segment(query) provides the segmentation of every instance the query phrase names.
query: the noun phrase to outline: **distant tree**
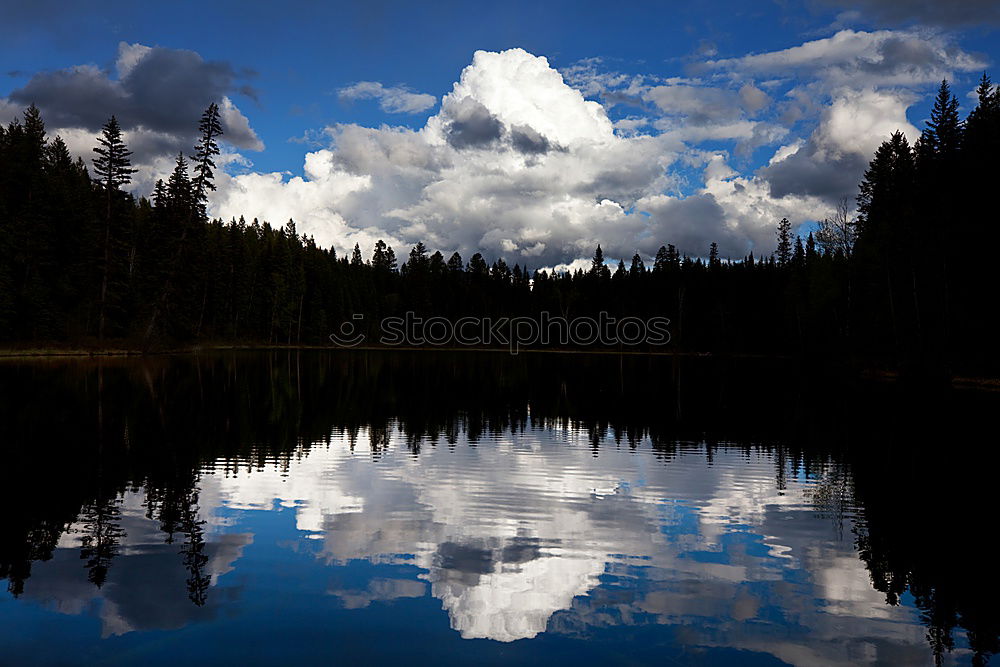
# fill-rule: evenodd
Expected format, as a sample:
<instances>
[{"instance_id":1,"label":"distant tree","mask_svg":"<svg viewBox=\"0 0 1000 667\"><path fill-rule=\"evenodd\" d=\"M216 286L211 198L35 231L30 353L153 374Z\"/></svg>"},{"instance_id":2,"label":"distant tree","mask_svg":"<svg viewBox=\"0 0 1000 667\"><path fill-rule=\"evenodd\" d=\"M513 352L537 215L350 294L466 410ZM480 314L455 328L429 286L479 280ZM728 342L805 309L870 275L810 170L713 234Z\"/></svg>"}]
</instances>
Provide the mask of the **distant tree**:
<instances>
[{"instance_id":1,"label":"distant tree","mask_svg":"<svg viewBox=\"0 0 1000 667\"><path fill-rule=\"evenodd\" d=\"M489 268L481 253L476 253L471 257L466 269L467 273L476 278L487 277L489 274Z\"/></svg>"},{"instance_id":2,"label":"distant tree","mask_svg":"<svg viewBox=\"0 0 1000 667\"><path fill-rule=\"evenodd\" d=\"M665 246L660 246L654 258L652 272L656 274L661 274L667 271L672 261L672 252ZM669 249L673 249L672 244Z\"/></svg>"},{"instance_id":3,"label":"distant tree","mask_svg":"<svg viewBox=\"0 0 1000 667\"><path fill-rule=\"evenodd\" d=\"M823 219L819 224L815 239L824 250L831 253L842 252L846 258L850 258L856 241L858 226L857 219L852 213L847 197L840 199L835 213L832 217Z\"/></svg>"},{"instance_id":4,"label":"distant tree","mask_svg":"<svg viewBox=\"0 0 1000 667\"><path fill-rule=\"evenodd\" d=\"M718 246L716 242L711 242L709 250L709 266L715 268L721 265L721 262L719 256Z\"/></svg>"},{"instance_id":5,"label":"distant tree","mask_svg":"<svg viewBox=\"0 0 1000 667\"><path fill-rule=\"evenodd\" d=\"M446 271L446 266L444 258L440 251L435 251L429 259L428 268L431 275L438 276L444 275Z\"/></svg>"},{"instance_id":6,"label":"distant tree","mask_svg":"<svg viewBox=\"0 0 1000 667\"><path fill-rule=\"evenodd\" d=\"M796 235L795 241L793 245L791 264L796 267L802 267L805 263L805 251L802 239L800 235Z\"/></svg>"},{"instance_id":7,"label":"distant tree","mask_svg":"<svg viewBox=\"0 0 1000 667\"><path fill-rule=\"evenodd\" d=\"M612 275L612 279L617 283L624 279L628 274L628 272L622 259L619 259L616 269Z\"/></svg>"},{"instance_id":8,"label":"distant tree","mask_svg":"<svg viewBox=\"0 0 1000 667\"><path fill-rule=\"evenodd\" d=\"M593 257L590 271L590 275L598 279L603 280L610 278L610 271L605 264L603 251L600 244L598 244Z\"/></svg>"},{"instance_id":9,"label":"distant tree","mask_svg":"<svg viewBox=\"0 0 1000 667\"><path fill-rule=\"evenodd\" d=\"M178 153L173 170L168 180L166 188L167 201L177 217L185 221L191 211L191 207L196 204L196 196L188 172L188 164L182 152Z\"/></svg>"},{"instance_id":10,"label":"distant tree","mask_svg":"<svg viewBox=\"0 0 1000 667\"><path fill-rule=\"evenodd\" d=\"M393 255L393 259L392 265L390 265L390 258L389 253L391 252L388 248L387 244L380 238L375 245L371 261L373 268L379 271L388 272L395 270L395 259Z\"/></svg>"},{"instance_id":11,"label":"distant tree","mask_svg":"<svg viewBox=\"0 0 1000 667\"><path fill-rule=\"evenodd\" d=\"M632 277L636 277L646 273L646 268L642 257L637 253L633 256L629 270L629 275Z\"/></svg>"},{"instance_id":12,"label":"distant tree","mask_svg":"<svg viewBox=\"0 0 1000 667\"><path fill-rule=\"evenodd\" d=\"M359 244L356 243L351 256L350 263L351 267L359 267L364 266L364 261L361 252Z\"/></svg>"},{"instance_id":13,"label":"distant tree","mask_svg":"<svg viewBox=\"0 0 1000 667\"><path fill-rule=\"evenodd\" d=\"M447 263L448 271L454 274L462 273L464 269L461 255L456 250L450 257Z\"/></svg>"},{"instance_id":14,"label":"distant tree","mask_svg":"<svg viewBox=\"0 0 1000 667\"><path fill-rule=\"evenodd\" d=\"M792 253L791 224L787 218L782 218L777 227L776 233L778 241L777 244L776 257L778 265L781 266L788 264L791 259Z\"/></svg>"}]
</instances>

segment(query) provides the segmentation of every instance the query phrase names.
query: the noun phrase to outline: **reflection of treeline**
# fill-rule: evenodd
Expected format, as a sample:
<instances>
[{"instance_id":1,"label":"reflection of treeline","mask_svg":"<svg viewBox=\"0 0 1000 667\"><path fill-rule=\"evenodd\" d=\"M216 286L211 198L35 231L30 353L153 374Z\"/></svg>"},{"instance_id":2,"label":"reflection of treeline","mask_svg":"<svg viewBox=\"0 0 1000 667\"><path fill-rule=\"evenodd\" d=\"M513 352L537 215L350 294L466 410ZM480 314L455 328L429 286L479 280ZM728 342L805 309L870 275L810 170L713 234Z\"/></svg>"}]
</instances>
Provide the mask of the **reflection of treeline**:
<instances>
[{"instance_id":1,"label":"reflection of treeline","mask_svg":"<svg viewBox=\"0 0 1000 667\"><path fill-rule=\"evenodd\" d=\"M0 438L6 449L0 496L0 575L16 595L24 589L34 561L47 560L70 523L84 531L81 563L93 584L103 584L121 545L120 499L127 490L144 489L147 516L160 524L164 541L177 544L179 562L189 570L188 589L194 603L204 603L208 594L204 531L197 517L199 470L207 463L217 472L285 465L340 436L378 458L396 433L402 440L393 443L416 456L426 447L481 446L511 430L573 428L587 433L595 457L605 448L651 447L665 465L683 453L711 458L721 448L771 452L780 489L792 475L817 476L840 471L817 505L825 513L858 502L857 542L874 584L894 604L906 590L916 597L936 649L946 650L957 627L965 628L978 654L996 653L1000 616L990 604L999 590L987 576L989 555L975 537L990 529L978 509L988 506L992 494L980 478L995 469L983 451L971 462L961 447L977 443L977 427L995 406L996 396L945 392L907 393L895 387L815 385L770 361L595 355L511 355L486 353L343 352L237 354L90 362L61 362L0 365Z\"/></svg>"},{"instance_id":2,"label":"reflection of treeline","mask_svg":"<svg viewBox=\"0 0 1000 667\"><path fill-rule=\"evenodd\" d=\"M777 248L729 262L715 247L682 249L664 243L648 268L638 253L628 263L607 264L599 246L589 269L568 273L539 272L522 265L430 251L421 242L400 259L380 240L367 260L359 247L343 257L298 234L293 221L276 228L260 222L208 220L205 211L221 129L214 104L204 113L191 165L181 154L167 183L158 183L150 199L135 200L122 190L134 171L114 117L100 138L93 176L79 158L74 162L61 138L48 139L38 110L29 107L23 120L0 129L0 336L15 342L90 342L106 339L142 346L202 340L292 344L321 343L353 314L365 315L375 341L380 318L412 311L423 316L536 316L543 311L571 318L606 311L614 316L669 317L673 342L680 349L734 353L805 354L826 358L854 357L921 371L997 372L990 336L996 322L991 300L997 281L989 263L972 250L990 253L1000 242L990 190L994 157L1000 150L1000 94L984 76L977 106L963 122L947 84L942 84L927 127L914 147L898 132L878 149L860 187L857 219L846 203L812 235L795 237L786 219L777 224Z\"/></svg>"},{"instance_id":3,"label":"reflection of treeline","mask_svg":"<svg viewBox=\"0 0 1000 667\"><path fill-rule=\"evenodd\" d=\"M852 482L853 500L862 510L855 526L857 548L870 573L873 587L885 594L886 603L896 605L904 594L912 595L927 629L927 639L935 654L935 664L942 664L943 655L955 646L955 630L963 627L974 655L972 665L987 665L991 656L1000 653L1000 618L995 601L1000 593L995 551L986 546L993 531L996 488L991 478L1000 461L996 448L982 447L984 440L993 436L986 428L987 416L997 411L997 395L944 392L928 395L894 391L850 421L863 426L847 457Z\"/></svg>"}]
</instances>

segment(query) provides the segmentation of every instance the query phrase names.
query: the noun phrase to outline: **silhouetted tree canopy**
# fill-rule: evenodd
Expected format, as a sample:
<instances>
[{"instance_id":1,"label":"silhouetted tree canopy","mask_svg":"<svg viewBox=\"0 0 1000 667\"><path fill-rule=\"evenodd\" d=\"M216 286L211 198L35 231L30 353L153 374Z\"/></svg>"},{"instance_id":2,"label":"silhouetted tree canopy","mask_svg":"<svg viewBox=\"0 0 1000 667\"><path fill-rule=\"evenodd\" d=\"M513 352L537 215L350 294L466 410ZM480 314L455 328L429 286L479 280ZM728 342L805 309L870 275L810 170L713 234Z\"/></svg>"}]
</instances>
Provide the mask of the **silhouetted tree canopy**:
<instances>
[{"instance_id":1,"label":"silhouetted tree canopy","mask_svg":"<svg viewBox=\"0 0 1000 667\"><path fill-rule=\"evenodd\" d=\"M454 319L469 316L536 316L544 311L563 316L665 317L671 320L673 349L724 354L800 355L931 373L995 373L1000 369L989 334L997 324L991 300L997 280L987 258L1000 243L1000 230L991 196L1000 141L1000 95L985 73L977 90L978 103L964 121L947 81L940 85L927 126L914 146L898 131L878 147L859 187L856 216L847 200L814 228L795 230L786 218L775 222L775 248L758 248L741 258L722 258L717 244L682 250L665 238L648 268L641 254L609 258L598 244L588 271L541 271L477 253L468 260L415 243L399 266L393 248L379 239L367 261L358 244L344 257L298 233L293 220L278 228L259 220L211 220L205 214L222 132L218 106L210 104L198 123L199 137L192 156L178 155L171 177L137 200L123 191L135 170L116 118L110 117L97 140L92 178L59 137L47 138L42 117L34 106L0 132L0 337L13 344L88 345L105 339L130 348L192 343L325 344L341 322L362 314L370 341L377 341L380 318L411 312Z\"/></svg>"}]
</instances>

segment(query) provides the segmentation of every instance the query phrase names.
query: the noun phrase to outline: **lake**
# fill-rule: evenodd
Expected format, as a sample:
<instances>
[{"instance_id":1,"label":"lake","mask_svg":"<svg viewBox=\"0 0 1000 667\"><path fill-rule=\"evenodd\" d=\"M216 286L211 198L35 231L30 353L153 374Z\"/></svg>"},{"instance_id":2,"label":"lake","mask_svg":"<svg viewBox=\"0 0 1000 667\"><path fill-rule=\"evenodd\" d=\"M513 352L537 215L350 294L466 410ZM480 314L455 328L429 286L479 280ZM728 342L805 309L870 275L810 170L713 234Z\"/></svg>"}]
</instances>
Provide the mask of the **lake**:
<instances>
[{"instance_id":1,"label":"lake","mask_svg":"<svg viewBox=\"0 0 1000 667\"><path fill-rule=\"evenodd\" d=\"M1000 637L996 533L996 394L834 379L783 362L605 355L463 352L289 352L281 351L121 359L0 362L0 441L4 463L0 510L0 664L347 664L376 663L780 665L988 664Z\"/></svg>"}]
</instances>

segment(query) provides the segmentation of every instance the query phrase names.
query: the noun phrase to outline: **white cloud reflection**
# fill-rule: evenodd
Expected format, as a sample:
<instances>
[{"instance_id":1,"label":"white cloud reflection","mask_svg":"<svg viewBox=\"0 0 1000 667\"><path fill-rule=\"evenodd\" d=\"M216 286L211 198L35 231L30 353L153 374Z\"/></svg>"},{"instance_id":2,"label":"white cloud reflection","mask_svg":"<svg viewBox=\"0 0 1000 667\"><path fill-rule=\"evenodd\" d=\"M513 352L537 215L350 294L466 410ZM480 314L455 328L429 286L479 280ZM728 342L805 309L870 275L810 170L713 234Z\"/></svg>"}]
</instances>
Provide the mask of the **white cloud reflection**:
<instances>
[{"instance_id":1,"label":"white cloud reflection","mask_svg":"<svg viewBox=\"0 0 1000 667\"><path fill-rule=\"evenodd\" d=\"M930 657L918 610L909 606L887 606L854 549L852 527L848 498L836 497L850 485L832 463L824 480L809 479L789 468L782 486L776 482L777 463L770 452L715 447L710 460L703 445L689 444L672 453L657 452L646 439L634 451L609 439L595 452L588 433L571 427L503 434L471 444L462 433L454 444L422 442L419 455L412 453L402 432L390 429L388 445L373 451L363 429L352 449L347 433L335 433L329 445L318 444L287 459L250 465L221 461L202 470L199 494L211 586L206 607L194 607L187 598L178 545L165 545L157 523L146 517L143 492L125 494L121 517L126 536L105 587L97 591L86 579L78 553L81 525L71 527L51 562L36 565L25 595L65 614L93 613L96 599L104 637L140 630L178 628L215 617L252 581L240 573L245 547L254 542L317 556L316 567L332 570L359 561L379 566L347 585L334 576L321 592L336 597L345 610L361 609L429 595L438 599L460 637L510 642L552 633L586 638L598 629L632 625L669 625L674 639L693 651L726 648L765 653L795 665L911 664ZM275 509L294 514L294 527L253 535L258 517ZM230 572L241 584L219 586L219 579ZM961 647L946 656L950 661L969 657Z\"/></svg>"},{"instance_id":2,"label":"white cloud reflection","mask_svg":"<svg viewBox=\"0 0 1000 667\"><path fill-rule=\"evenodd\" d=\"M228 508L266 508L277 502L294 510L304 538L320 541L319 556L332 566L359 559L374 563L416 565L461 637L514 641L548 631L575 634L588 627L636 623L659 623L681 627L686 642L699 647L727 646L770 653L793 664L858 664L882 661L897 663L926 657L925 633L914 608L886 606L853 548L848 514L846 531L812 504L815 483L792 475L783 491L775 485L775 463L770 455L732 450L715 451L712 466L698 447L666 462L652 455L648 441L636 452L610 444L594 458L586 432L529 430L472 446L461 438L455 446L424 444L418 457L407 450L402 433L393 434L389 448L372 453L363 430L352 453L345 434L282 467L203 477L202 487ZM349 608L421 594L419 587L389 580L374 580L365 591L330 590ZM607 578L634 583L609 592Z\"/></svg>"}]
</instances>

